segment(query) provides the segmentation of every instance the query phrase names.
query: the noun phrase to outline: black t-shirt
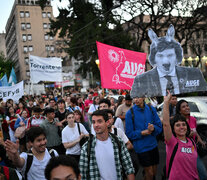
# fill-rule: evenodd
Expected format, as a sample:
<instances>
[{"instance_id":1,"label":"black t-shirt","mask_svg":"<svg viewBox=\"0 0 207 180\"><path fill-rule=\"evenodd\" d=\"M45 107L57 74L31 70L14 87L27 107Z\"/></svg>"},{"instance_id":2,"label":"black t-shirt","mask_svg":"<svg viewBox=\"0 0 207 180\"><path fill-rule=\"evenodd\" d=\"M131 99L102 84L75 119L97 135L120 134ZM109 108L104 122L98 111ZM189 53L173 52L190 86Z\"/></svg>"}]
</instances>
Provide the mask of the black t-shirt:
<instances>
[{"instance_id":1,"label":"black t-shirt","mask_svg":"<svg viewBox=\"0 0 207 180\"><path fill-rule=\"evenodd\" d=\"M65 119L65 117L66 113L70 112L66 109L65 110L62 114L60 111L56 111L55 114L55 118L58 118L60 122L61 121ZM64 128L67 124L67 122L64 122L63 124Z\"/></svg>"}]
</instances>

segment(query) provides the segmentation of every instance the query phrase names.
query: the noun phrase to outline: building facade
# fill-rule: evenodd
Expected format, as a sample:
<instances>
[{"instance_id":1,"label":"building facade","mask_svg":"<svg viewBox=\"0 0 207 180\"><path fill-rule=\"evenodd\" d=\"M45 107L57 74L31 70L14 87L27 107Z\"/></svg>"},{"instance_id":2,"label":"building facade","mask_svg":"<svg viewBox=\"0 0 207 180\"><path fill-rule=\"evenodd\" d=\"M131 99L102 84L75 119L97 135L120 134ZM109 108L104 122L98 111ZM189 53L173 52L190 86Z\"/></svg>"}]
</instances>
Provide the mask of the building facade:
<instances>
[{"instance_id":1,"label":"building facade","mask_svg":"<svg viewBox=\"0 0 207 180\"><path fill-rule=\"evenodd\" d=\"M43 9L40 7L37 0L15 0L11 13L6 25L6 34L5 38L6 42L6 46L7 58L13 61L15 65L15 70L17 77L19 81L23 80L28 82L30 78L29 63L29 54L42 57L60 57L65 60L68 60L68 57L64 50L59 50L63 47L58 48L60 39L57 37L53 37L48 34L50 30L50 19L54 19L53 14L51 3L50 1L47 1L46 7Z\"/></svg>"},{"instance_id":2,"label":"building facade","mask_svg":"<svg viewBox=\"0 0 207 180\"><path fill-rule=\"evenodd\" d=\"M1 51L6 58L6 50L5 39L5 35L7 34L3 33L0 33L0 52L1 54Z\"/></svg>"}]
</instances>

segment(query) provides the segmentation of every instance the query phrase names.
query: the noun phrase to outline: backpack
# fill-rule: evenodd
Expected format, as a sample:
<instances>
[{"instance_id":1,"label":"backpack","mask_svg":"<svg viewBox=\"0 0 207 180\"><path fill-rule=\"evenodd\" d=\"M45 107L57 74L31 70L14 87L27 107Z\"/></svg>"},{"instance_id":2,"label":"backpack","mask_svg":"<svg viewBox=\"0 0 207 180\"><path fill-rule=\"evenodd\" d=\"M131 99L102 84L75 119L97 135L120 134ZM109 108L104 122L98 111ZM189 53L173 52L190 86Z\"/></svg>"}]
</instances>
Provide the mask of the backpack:
<instances>
[{"instance_id":1,"label":"backpack","mask_svg":"<svg viewBox=\"0 0 207 180\"><path fill-rule=\"evenodd\" d=\"M29 171L31 167L33 160L33 154L31 150L30 149L27 153L27 158L26 167L25 174L24 178L25 176L24 180L27 180L27 174ZM47 148L49 153L51 157L55 157L54 149L49 149Z\"/></svg>"},{"instance_id":2,"label":"backpack","mask_svg":"<svg viewBox=\"0 0 207 180\"><path fill-rule=\"evenodd\" d=\"M91 147L93 136L94 135L90 134L87 146L87 150L88 164L87 179L90 179L90 159ZM122 165L121 152L121 143L118 138L115 134L109 133L114 140L118 146L119 152L119 156L120 162ZM122 176L125 177L125 174L123 166L122 167Z\"/></svg>"},{"instance_id":3,"label":"backpack","mask_svg":"<svg viewBox=\"0 0 207 180\"><path fill-rule=\"evenodd\" d=\"M174 158L178 149L178 142L177 142L173 149L173 150L172 154L170 158L168 170L167 175L166 172L166 164L163 168L163 171L162 180L165 180L169 178L170 173L172 166ZM193 146L196 147L196 145L193 139L189 138L192 142Z\"/></svg>"}]
</instances>

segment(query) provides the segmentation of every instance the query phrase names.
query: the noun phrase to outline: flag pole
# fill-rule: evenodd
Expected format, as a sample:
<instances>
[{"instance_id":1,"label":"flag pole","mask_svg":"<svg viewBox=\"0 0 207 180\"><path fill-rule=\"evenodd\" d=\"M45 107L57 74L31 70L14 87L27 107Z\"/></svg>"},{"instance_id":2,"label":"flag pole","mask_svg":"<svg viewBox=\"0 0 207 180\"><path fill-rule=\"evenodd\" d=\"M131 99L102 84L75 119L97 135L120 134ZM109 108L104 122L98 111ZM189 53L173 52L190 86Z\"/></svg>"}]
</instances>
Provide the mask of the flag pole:
<instances>
[{"instance_id":1,"label":"flag pole","mask_svg":"<svg viewBox=\"0 0 207 180\"><path fill-rule=\"evenodd\" d=\"M29 54L29 62L30 76L30 84L29 82L30 85L29 94L32 95L33 95L33 84L31 74L30 60L30 52ZM31 93L32 94L30 94L30 93Z\"/></svg>"}]
</instances>

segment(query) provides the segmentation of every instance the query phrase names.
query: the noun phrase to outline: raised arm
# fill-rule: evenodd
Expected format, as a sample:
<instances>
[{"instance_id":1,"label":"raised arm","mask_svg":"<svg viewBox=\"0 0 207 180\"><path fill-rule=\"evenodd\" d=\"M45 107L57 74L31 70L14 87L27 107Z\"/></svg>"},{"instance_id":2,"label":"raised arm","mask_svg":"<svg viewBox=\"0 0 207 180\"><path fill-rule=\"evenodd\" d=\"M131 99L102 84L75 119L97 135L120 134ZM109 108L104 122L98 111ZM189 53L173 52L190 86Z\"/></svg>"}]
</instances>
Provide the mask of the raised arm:
<instances>
[{"instance_id":1,"label":"raised arm","mask_svg":"<svg viewBox=\"0 0 207 180\"><path fill-rule=\"evenodd\" d=\"M19 140L16 141L16 143L11 142L13 141L7 140L5 142L5 148L7 152L7 154L9 158L10 159L11 159L14 165L18 168L22 168L24 166L25 160L22 158L20 156L18 152L19 146Z\"/></svg>"},{"instance_id":2,"label":"raised arm","mask_svg":"<svg viewBox=\"0 0 207 180\"><path fill-rule=\"evenodd\" d=\"M164 136L166 141L170 140L170 139L172 136L172 130L170 124L169 109L169 102L172 96L171 95L169 91L168 94L168 95L164 97L164 101L163 114L163 119L162 123L163 123Z\"/></svg>"}]
</instances>

